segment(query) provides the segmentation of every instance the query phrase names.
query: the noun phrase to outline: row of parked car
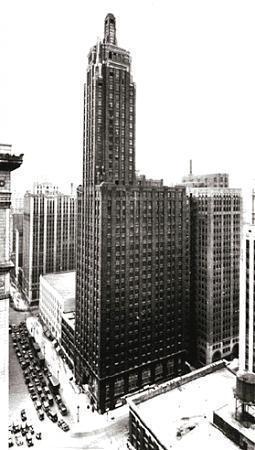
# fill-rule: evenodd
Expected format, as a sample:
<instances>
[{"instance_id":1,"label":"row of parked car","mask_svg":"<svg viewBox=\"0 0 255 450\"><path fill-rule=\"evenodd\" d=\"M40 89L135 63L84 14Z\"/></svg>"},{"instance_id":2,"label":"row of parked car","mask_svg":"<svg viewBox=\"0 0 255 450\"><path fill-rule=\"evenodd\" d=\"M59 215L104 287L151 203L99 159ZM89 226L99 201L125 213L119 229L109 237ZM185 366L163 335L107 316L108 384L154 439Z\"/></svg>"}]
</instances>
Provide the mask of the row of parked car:
<instances>
[{"instance_id":1,"label":"row of parked car","mask_svg":"<svg viewBox=\"0 0 255 450\"><path fill-rule=\"evenodd\" d=\"M28 332L25 322L22 322L18 325L10 325L10 331L12 338L14 348L22 369L23 370L24 380L29 392L40 420L44 420L45 413L52 422L58 422L58 416L55 410L54 405L58 407L59 411L63 416L68 414L68 411L59 393L59 382L54 378L49 370L46 366L39 347L35 342L33 337ZM59 426L65 431L69 431L69 426L61 419Z\"/></svg>"}]
</instances>

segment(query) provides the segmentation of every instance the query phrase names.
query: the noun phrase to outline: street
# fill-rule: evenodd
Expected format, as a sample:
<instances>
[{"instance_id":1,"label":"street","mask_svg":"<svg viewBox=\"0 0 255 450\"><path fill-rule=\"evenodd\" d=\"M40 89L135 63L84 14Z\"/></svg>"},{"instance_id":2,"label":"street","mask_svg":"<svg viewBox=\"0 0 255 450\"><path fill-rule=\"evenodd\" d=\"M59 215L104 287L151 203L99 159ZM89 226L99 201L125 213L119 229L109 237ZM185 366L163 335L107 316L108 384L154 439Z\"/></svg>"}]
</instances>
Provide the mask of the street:
<instances>
[{"instance_id":1,"label":"street","mask_svg":"<svg viewBox=\"0 0 255 450\"><path fill-rule=\"evenodd\" d=\"M63 418L70 425L70 431L66 433L59 428L56 423L52 423L46 416L44 421L40 421L38 417L26 386L24 382L23 373L12 344L12 338L9 339L9 424L20 422L20 412L23 408L27 411L28 423L33 425L36 433L40 431L42 434L42 441L33 440L35 448L42 449L90 449L88 450L97 449L127 449L128 425L128 409L126 405L107 414L101 415L91 410L89 399L86 393L79 393L79 389L72 380L73 374L57 353L52 343L43 334L41 325L36 317L31 315L30 312L18 312L10 308L9 319L10 323L17 324L23 320L27 320L27 326L40 346L46 360L48 368L55 377L60 381L61 387L61 395L70 413Z\"/></svg>"}]
</instances>

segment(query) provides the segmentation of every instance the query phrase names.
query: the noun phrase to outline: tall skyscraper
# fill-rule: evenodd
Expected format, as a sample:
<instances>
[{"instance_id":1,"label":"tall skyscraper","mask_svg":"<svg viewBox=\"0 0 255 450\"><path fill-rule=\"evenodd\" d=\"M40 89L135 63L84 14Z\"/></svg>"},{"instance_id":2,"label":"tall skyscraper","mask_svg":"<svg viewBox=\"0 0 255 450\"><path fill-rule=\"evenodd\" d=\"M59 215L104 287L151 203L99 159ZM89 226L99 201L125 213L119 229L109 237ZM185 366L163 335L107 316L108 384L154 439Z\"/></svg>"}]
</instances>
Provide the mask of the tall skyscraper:
<instances>
[{"instance_id":1,"label":"tall skyscraper","mask_svg":"<svg viewBox=\"0 0 255 450\"><path fill-rule=\"evenodd\" d=\"M208 364L223 358L237 357L238 353L239 329L239 272L241 215L242 209L241 192L237 189L204 187L206 188L187 188L191 201L191 318L192 329L191 336L192 353L194 362L200 365Z\"/></svg>"},{"instance_id":2,"label":"tall skyscraper","mask_svg":"<svg viewBox=\"0 0 255 450\"><path fill-rule=\"evenodd\" d=\"M255 310L255 261L255 225L251 225L245 224L243 231L241 253L240 276L240 334L239 357L239 370L244 371L255 372L255 328L254 324Z\"/></svg>"},{"instance_id":3,"label":"tall skyscraper","mask_svg":"<svg viewBox=\"0 0 255 450\"><path fill-rule=\"evenodd\" d=\"M117 46L115 17L109 13L105 20L104 39L93 46L88 55L87 81L84 92L85 101L84 122L84 161L83 186L78 189L77 274L75 341L76 350L75 361L75 378L80 383L89 383L91 397L100 413L116 406L122 396L147 384L175 376L182 373L186 356L187 340L187 318L189 311L189 204L184 187L168 188L160 181L147 180L143 177L135 177L135 86L131 73L131 61L129 52Z\"/></svg>"},{"instance_id":4,"label":"tall skyscraper","mask_svg":"<svg viewBox=\"0 0 255 450\"><path fill-rule=\"evenodd\" d=\"M48 184L45 186L36 185L34 193L26 193L24 201L23 242L23 275L22 288L31 306L38 304L39 296L39 282L40 276L48 273L73 270L75 266L76 198L74 195L66 195L59 192L55 187Z\"/></svg>"}]
</instances>

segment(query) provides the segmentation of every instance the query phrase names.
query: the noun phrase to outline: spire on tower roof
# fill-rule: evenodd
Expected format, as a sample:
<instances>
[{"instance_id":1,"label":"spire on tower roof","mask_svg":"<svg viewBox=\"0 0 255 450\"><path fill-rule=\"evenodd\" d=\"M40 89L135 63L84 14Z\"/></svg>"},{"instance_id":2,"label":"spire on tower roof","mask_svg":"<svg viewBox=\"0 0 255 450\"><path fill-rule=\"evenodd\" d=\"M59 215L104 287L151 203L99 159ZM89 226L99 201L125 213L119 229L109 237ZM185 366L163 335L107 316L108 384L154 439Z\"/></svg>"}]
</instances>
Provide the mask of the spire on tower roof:
<instances>
[{"instance_id":1,"label":"spire on tower roof","mask_svg":"<svg viewBox=\"0 0 255 450\"><path fill-rule=\"evenodd\" d=\"M117 45L116 32L116 22L115 18L113 14L109 13L106 17L105 19L104 26L104 41L105 43L109 43L115 45Z\"/></svg>"}]
</instances>

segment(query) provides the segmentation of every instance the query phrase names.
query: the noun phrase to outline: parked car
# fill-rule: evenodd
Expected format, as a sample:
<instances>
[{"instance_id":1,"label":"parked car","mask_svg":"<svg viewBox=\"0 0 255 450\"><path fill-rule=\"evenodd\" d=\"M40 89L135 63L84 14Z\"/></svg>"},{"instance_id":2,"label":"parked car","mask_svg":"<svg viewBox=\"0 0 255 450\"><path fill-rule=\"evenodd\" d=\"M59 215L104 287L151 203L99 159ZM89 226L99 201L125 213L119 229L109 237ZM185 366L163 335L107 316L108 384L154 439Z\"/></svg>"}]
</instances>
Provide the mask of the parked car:
<instances>
[{"instance_id":1,"label":"parked car","mask_svg":"<svg viewBox=\"0 0 255 450\"><path fill-rule=\"evenodd\" d=\"M28 430L27 431L27 427L26 424L22 424L21 427L21 432L22 436L25 436Z\"/></svg>"},{"instance_id":2,"label":"parked car","mask_svg":"<svg viewBox=\"0 0 255 450\"><path fill-rule=\"evenodd\" d=\"M11 437L9 437L8 442L8 447L10 448L14 445L13 441Z\"/></svg>"},{"instance_id":3,"label":"parked car","mask_svg":"<svg viewBox=\"0 0 255 450\"><path fill-rule=\"evenodd\" d=\"M44 400L48 400L47 399L44 393L42 391L39 395L40 398L43 403Z\"/></svg>"},{"instance_id":4,"label":"parked car","mask_svg":"<svg viewBox=\"0 0 255 450\"><path fill-rule=\"evenodd\" d=\"M62 419L58 421L58 426L64 431L68 431L70 429L67 423Z\"/></svg>"},{"instance_id":5,"label":"parked car","mask_svg":"<svg viewBox=\"0 0 255 450\"><path fill-rule=\"evenodd\" d=\"M58 394L55 396L55 399L57 403L58 404L62 402L61 396Z\"/></svg>"},{"instance_id":6,"label":"parked car","mask_svg":"<svg viewBox=\"0 0 255 450\"><path fill-rule=\"evenodd\" d=\"M39 384L37 387L37 391L40 396L42 392L42 388Z\"/></svg>"},{"instance_id":7,"label":"parked car","mask_svg":"<svg viewBox=\"0 0 255 450\"><path fill-rule=\"evenodd\" d=\"M52 422L57 422L58 418L57 414L48 410L47 413L48 416Z\"/></svg>"},{"instance_id":8,"label":"parked car","mask_svg":"<svg viewBox=\"0 0 255 450\"><path fill-rule=\"evenodd\" d=\"M16 445L19 446L23 445L23 441L19 436L15 436Z\"/></svg>"},{"instance_id":9,"label":"parked car","mask_svg":"<svg viewBox=\"0 0 255 450\"><path fill-rule=\"evenodd\" d=\"M42 404L40 400L36 400L35 404L35 408L38 410L40 410L42 408Z\"/></svg>"},{"instance_id":10,"label":"parked car","mask_svg":"<svg viewBox=\"0 0 255 450\"><path fill-rule=\"evenodd\" d=\"M13 428L12 426L13 432L14 434L18 433L20 430L20 426L17 424L13 424Z\"/></svg>"},{"instance_id":11,"label":"parked car","mask_svg":"<svg viewBox=\"0 0 255 450\"><path fill-rule=\"evenodd\" d=\"M64 430L65 432L70 430L70 427L69 426L65 421L62 425L63 432Z\"/></svg>"},{"instance_id":12,"label":"parked car","mask_svg":"<svg viewBox=\"0 0 255 450\"><path fill-rule=\"evenodd\" d=\"M22 361L21 363L21 367L24 371L28 365L28 362L26 361Z\"/></svg>"},{"instance_id":13,"label":"parked car","mask_svg":"<svg viewBox=\"0 0 255 450\"><path fill-rule=\"evenodd\" d=\"M58 405L59 407L60 413L64 416L66 416L68 413L66 406L62 403Z\"/></svg>"},{"instance_id":14,"label":"parked car","mask_svg":"<svg viewBox=\"0 0 255 450\"><path fill-rule=\"evenodd\" d=\"M26 440L27 444L28 447L33 446L33 442L31 433L28 432L26 436Z\"/></svg>"},{"instance_id":15,"label":"parked car","mask_svg":"<svg viewBox=\"0 0 255 450\"><path fill-rule=\"evenodd\" d=\"M46 411L48 411L50 406L47 400L44 400L43 403L43 409Z\"/></svg>"},{"instance_id":16,"label":"parked car","mask_svg":"<svg viewBox=\"0 0 255 450\"><path fill-rule=\"evenodd\" d=\"M44 420L44 411L43 413L42 409L38 409L37 411L39 420Z\"/></svg>"},{"instance_id":17,"label":"parked car","mask_svg":"<svg viewBox=\"0 0 255 450\"><path fill-rule=\"evenodd\" d=\"M47 397L48 401L51 406L54 404L53 396L50 394L48 394Z\"/></svg>"},{"instance_id":18,"label":"parked car","mask_svg":"<svg viewBox=\"0 0 255 450\"><path fill-rule=\"evenodd\" d=\"M27 419L26 413L25 409L22 409L21 412L21 419L22 421L26 421Z\"/></svg>"}]
</instances>

